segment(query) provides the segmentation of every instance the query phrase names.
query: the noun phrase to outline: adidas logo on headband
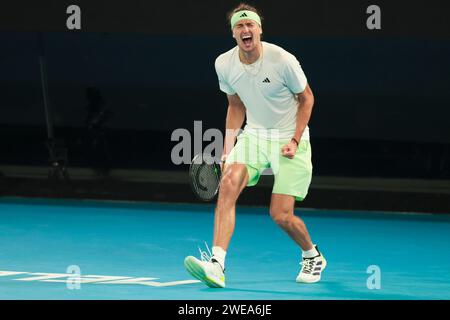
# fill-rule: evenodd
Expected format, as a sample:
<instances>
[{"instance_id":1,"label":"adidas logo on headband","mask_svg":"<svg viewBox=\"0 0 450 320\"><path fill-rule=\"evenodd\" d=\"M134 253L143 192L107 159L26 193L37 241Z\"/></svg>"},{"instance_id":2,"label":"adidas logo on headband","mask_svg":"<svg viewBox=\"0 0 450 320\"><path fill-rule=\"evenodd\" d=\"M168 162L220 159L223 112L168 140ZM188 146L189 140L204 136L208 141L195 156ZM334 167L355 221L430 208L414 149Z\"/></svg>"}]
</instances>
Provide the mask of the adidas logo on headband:
<instances>
[{"instance_id":1,"label":"adidas logo on headband","mask_svg":"<svg viewBox=\"0 0 450 320\"><path fill-rule=\"evenodd\" d=\"M231 27L232 29L236 23L241 20L248 19L253 20L261 26L261 20L258 14L252 11L247 10L243 11L239 11L233 14L230 21Z\"/></svg>"}]
</instances>

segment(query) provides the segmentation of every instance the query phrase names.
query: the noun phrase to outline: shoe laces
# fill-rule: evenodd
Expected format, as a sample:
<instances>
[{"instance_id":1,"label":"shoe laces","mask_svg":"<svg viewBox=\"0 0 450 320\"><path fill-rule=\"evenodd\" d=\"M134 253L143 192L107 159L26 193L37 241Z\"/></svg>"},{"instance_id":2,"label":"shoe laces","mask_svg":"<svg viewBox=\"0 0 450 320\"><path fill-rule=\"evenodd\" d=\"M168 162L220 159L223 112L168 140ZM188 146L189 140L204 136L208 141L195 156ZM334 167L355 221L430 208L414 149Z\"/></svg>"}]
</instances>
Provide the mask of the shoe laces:
<instances>
[{"instance_id":1,"label":"shoe laces","mask_svg":"<svg viewBox=\"0 0 450 320\"><path fill-rule=\"evenodd\" d=\"M219 262L214 259L212 259L213 255L209 248L209 247L205 241L205 245L207 252L203 250L198 246L198 247L200 254L201 261L208 262L213 262L213 263L218 265L222 271L223 272L225 272L225 270Z\"/></svg>"},{"instance_id":2,"label":"shoe laces","mask_svg":"<svg viewBox=\"0 0 450 320\"><path fill-rule=\"evenodd\" d=\"M200 253L200 257L202 261L208 262L210 261L212 257L212 253L209 248L209 247L205 241L205 247L206 245L207 252L201 249L200 246L198 248Z\"/></svg>"},{"instance_id":3,"label":"shoe laces","mask_svg":"<svg viewBox=\"0 0 450 320\"><path fill-rule=\"evenodd\" d=\"M315 262L314 258L303 258L302 263L302 273L309 274L311 274L315 266Z\"/></svg>"}]
</instances>

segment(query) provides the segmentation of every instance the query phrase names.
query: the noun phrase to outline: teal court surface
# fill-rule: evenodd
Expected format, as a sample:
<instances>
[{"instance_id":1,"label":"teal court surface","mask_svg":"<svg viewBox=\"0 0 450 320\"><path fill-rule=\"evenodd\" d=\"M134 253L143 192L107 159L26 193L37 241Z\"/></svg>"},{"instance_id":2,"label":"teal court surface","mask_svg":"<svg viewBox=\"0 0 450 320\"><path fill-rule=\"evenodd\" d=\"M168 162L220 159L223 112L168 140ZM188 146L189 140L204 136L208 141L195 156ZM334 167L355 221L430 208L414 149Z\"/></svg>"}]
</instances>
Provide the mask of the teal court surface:
<instances>
[{"instance_id":1,"label":"teal court surface","mask_svg":"<svg viewBox=\"0 0 450 320\"><path fill-rule=\"evenodd\" d=\"M227 285L226 289L210 289L189 276L182 265L186 255L198 255L198 246L204 248L205 240L211 246L213 225L213 204L201 205L25 199L0 199L0 299L76 299L217 300L225 299L240 300L381 299L450 299L450 215L382 213L378 212L352 212L304 209L297 209L295 213L304 219L313 238L327 259L328 265L319 284L297 284L295 279L300 267L300 251L288 237L273 223L266 208L238 207L235 233L228 252L226 269Z\"/></svg>"}]
</instances>

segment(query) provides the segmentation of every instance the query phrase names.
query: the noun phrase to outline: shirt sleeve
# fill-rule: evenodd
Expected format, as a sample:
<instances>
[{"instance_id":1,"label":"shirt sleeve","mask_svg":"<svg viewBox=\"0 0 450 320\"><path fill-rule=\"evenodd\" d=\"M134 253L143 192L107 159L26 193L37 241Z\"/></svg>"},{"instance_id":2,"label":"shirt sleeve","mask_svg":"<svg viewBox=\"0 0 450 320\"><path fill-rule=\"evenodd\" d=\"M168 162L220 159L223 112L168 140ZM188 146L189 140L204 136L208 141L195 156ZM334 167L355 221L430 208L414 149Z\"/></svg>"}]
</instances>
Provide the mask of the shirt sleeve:
<instances>
[{"instance_id":1,"label":"shirt sleeve","mask_svg":"<svg viewBox=\"0 0 450 320\"><path fill-rule=\"evenodd\" d=\"M220 90L229 95L233 95L237 93L232 89L232 88L226 81L222 73L221 69L217 60L216 59L215 66L216 72L218 77L219 85Z\"/></svg>"},{"instance_id":2,"label":"shirt sleeve","mask_svg":"<svg viewBox=\"0 0 450 320\"><path fill-rule=\"evenodd\" d=\"M307 79L303 71L299 62L295 57L291 55L287 59L284 67L283 76L286 85L295 95L304 91L307 85Z\"/></svg>"}]
</instances>

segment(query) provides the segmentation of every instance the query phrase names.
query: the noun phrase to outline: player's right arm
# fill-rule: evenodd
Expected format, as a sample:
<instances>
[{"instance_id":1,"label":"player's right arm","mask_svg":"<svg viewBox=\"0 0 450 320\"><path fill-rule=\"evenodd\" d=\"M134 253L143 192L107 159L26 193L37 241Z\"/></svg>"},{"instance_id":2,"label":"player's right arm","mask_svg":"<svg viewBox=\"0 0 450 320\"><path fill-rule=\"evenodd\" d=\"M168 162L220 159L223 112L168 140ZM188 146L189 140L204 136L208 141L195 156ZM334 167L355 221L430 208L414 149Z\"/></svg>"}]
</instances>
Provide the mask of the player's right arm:
<instances>
[{"instance_id":1,"label":"player's right arm","mask_svg":"<svg viewBox=\"0 0 450 320\"><path fill-rule=\"evenodd\" d=\"M228 107L226 119L226 124L224 148L222 158L223 161L229 153L233 147L237 136L240 130L245 119L246 110L245 106L237 94L232 95L227 95L228 101Z\"/></svg>"}]
</instances>

